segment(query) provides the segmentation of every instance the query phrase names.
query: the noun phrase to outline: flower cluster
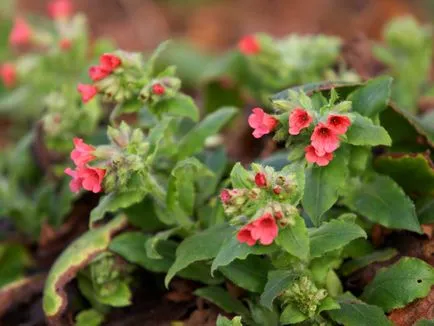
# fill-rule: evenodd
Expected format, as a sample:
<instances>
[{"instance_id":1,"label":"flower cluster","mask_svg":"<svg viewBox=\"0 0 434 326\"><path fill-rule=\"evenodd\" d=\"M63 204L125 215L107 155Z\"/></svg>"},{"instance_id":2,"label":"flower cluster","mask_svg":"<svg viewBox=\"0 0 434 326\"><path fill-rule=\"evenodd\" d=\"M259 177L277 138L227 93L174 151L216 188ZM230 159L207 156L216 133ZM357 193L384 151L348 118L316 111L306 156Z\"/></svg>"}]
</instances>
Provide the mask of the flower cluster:
<instances>
[{"instance_id":1,"label":"flower cluster","mask_svg":"<svg viewBox=\"0 0 434 326\"><path fill-rule=\"evenodd\" d=\"M70 184L71 191L78 192L81 188L98 194L102 189L102 184L105 174L105 170L100 168L92 167L87 164L96 158L92 153L96 150L93 146L86 144L81 138L74 138L74 149L71 153L71 158L76 166L75 171L70 168L65 169L65 173L72 177Z\"/></svg>"},{"instance_id":2,"label":"flower cluster","mask_svg":"<svg viewBox=\"0 0 434 326\"><path fill-rule=\"evenodd\" d=\"M89 75L91 79L95 82L99 81L104 79L113 73L117 68L121 66L122 61L117 55L105 53L100 58L100 65L89 67ZM98 87L94 85L84 84L78 84L77 89L81 95L82 100L85 104L92 99L98 92Z\"/></svg>"},{"instance_id":3,"label":"flower cluster","mask_svg":"<svg viewBox=\"0 0 434 326\"><path fill-rule=\"evenodd\" d=\"M220 198L223 204L226 214L235 217L232 221L236 224L240 223L244 224L239 230L237 236L238 241L253 246L258 242L263 245L270 245L278 235L279 227L286 227L292 225L294 221L294 214L297 214L297 209L291 203L291 197L296 187L293 181L292 175L284 176L270 168L263 169L255 165L253 166L258 171L251 176L252 189L223 189L220 194ZM246 223L246 216L252 215L254 217Z\"/></svg>"},{"instance_id":4,"label":"flower cluster","mask_svg":"<svg viewBox=\"0 0 434 326\"><path fill-rule=\"evenodd\" d=\"M347 131L351 124L351 120L346 115L333 114L329 114L324 122L318 122L314 128L310 138L311 143L305 147L305 157L308 162L315 163L320 166L326 166L333 158L333 153L340 145L340 140L339 136L344 135ZM254 130L253 135L256 139L272 132L278 126L278 120L274 117L266 113L261 108L254 108L252 113L248 119L249 124ZM308 129L314 123L314 117L306 110L302 108L295 108L291 113L288 120L289 128L288 133L293 136L299 135L304 129Z\"/></svg>"}]
</instances>

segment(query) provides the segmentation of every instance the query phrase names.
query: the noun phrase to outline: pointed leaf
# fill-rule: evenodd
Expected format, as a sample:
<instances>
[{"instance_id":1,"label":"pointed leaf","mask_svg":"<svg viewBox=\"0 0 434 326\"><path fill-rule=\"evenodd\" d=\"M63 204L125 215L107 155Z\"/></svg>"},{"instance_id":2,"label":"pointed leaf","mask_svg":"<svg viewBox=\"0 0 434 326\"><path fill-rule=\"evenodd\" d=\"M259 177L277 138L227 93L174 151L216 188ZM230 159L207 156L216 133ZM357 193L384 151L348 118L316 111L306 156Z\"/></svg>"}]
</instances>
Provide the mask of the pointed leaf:
<instances>
[{"instance_id":1,"label":"pointed leaf","mask_svg":"<svg viewBox=\"0 0 434 326\"><path fill-rule=\"evenodd\" d=\"M218 306L219 307L229 313L234 313L245 316L249 314L248 309L244 306L242 302L235 298L230 295L227 291L220 287L211 286L209 287L205 287L197 289L194 293L196 296L202 297Z\"/></svg>"},{"instance_id":2,"label":"pointed leaf","mask_svg":"<svg viewBox=\"0 0 434 326\"><path fill-rule=\"evenodd\" d=\"M364 85L366 86L361 87L355 91L352 95L352 106L353 110L365 116L372 117L376 116L377 114L386 109L391 93L391 88L392 78L387 76L383 76L369 81Z\"/></svg>"},{"instance_id":3,"label":"pointed leaf","mask_svg":"<svg viewBox=\"0 0 434 326\"><path fill-rule=\"evenodd\" d=\"M374 124L371 119L367 118L353 112L352 117L352 123L348 130L346 134L348 144L359 146L373 146L384 145L389 146L392 144L392 140L386 130L382 127Z\"/></svg>"},{"instance_id":4,"label":"pointed leaf","mask_svg":"<svg viewBox=\"0 0 434 326\"><path fill-rule=\"evenodd\" d=\"M277 296L278 296L291 285L294 281L299 275L299 274L294 271L290 270L276 270L274 271L270 271L268 275L268 280L265 287L264 291L261 296L260 301L261 304L271 310L272 308L273 302Z\"/></svg>"},{"instance_id":5,"label":"pointed leaf","mask_svg":"<svg viewBox=\"0 0 434 326\"><path fill-rule=\"evenodd\" d=\"M282 247L286 251L290 254L299 258L302 260L306 260L308 257L310 249L309 248L309 238L306 226L303 219L297 214L294 219L295 219L295 224L280 230L279 234L275 242Z\"/></svg>"}]
</instances>

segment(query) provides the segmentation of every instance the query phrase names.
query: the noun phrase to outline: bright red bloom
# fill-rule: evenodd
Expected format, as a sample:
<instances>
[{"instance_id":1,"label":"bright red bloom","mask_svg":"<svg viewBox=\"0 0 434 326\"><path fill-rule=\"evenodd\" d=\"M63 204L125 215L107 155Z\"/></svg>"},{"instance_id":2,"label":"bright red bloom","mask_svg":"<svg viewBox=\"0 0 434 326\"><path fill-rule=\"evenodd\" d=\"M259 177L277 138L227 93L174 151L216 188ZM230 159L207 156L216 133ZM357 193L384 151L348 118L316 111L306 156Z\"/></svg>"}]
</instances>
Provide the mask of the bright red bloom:
<instances>
[{"instance_id":1,"label":"bright red bloom","mask_svg":"<svg viewBox=\"0 0 434 326\"><path fill-rule=\"evenodd\" d=\"M326 125L335 133L339 135L344 134L345 134L348 128L351 124L351 120L346 116L340 115L329 115L327 119L327 121Z\"/></svg>"},{"instance_id":2,"label":"bright red bloom","mask_svg":"<svg viewBox=\"0 0 434 326\"><path fill-rule=\"evenodd\" d=\"M264 245L270 245L278 235L278 227L276 221L270 213L266 213L252 223L253 227L251 230L251 237L255 240L259 240L260 243Z\"/></svg>"},{"instance_id":3,"label":"bright red bloom","mask_svg":"<svg viewBox=\"0 0 434 326\"><path fill-rule=\"evenodd\" d=\"M10 63L5 63L0 66L0 76L4 85L7 87L11 87L15 86L17 79L17 73L14 65Z\"/></svg>"},{"instance_id":4,"label":"bright red bloom","mask_svg":"<svg viewBox=\"0 0 434 326\"><path fill-rule=\"evenodd\" d=\"M265 174L261 173L256 173L255 178L255 182L257 186L262 188L267 186L267 182Z\"/></svg>"},{"instance_id":5,"label":"bright red bloom","mask_svg":"<svg viewBox=\"0 0 434 326\"><path fill-rule=\"evenodd\" d=\"M77 89L80 92L82 99L83 102L86 103L92 99L98 92L97 88L96 87L92 85L82 84L78 84Z\"/></svg>"},{"instance_id":6,"label":"bright red bloom","mask_svg":"<svg viewBox=\"0 0 434 326\"><path fill-rule=\"evenodd\" d=\"M237 234L237 240L241 243L247 243L247 245L252 246L256 243L256 241L252 236L252 231L253 225L251 224L247 224L249 225L246 225L239 230Z\"/></svg>"},{"instance_id":7,"label":"bright red bloom","mask_svg":"<svg viewBox=\"0 0 434 326\"><path fill-rule=\"evenodd\" d=\"M52 0L48 5L48 11L51 17L56 19L60 18L60 19L69 17L72 14L73 8L72 4L70 0Z\"/></svg>"},{"instance_id":8,"label":"bright red bloom","mask_svg":"<svg viewBox=\"0 0 434 326\"><path fill-rule=\"evenodd\" d=\"M14 25L11 32L9 36L9 41L11 45L16 46L21 45L25 45L29 43L31 38L32 32L30 27L24 19L18 16L15 20Z\"/></svg>"},{"instance_id":9,"label":"bright red bloom","mask_svg":"<svg viewBox=\"0 0 434 326\"><path fill-rule=\"evenodd\" d=\"M92 154L95 149L93 146L87 144L80 138L75 137L73 140L75 148L72 151L70 156L71 158L77 166L81 166L95 159L95 156Z\"/></svg>"},{"instance_id":10,"label":"bright red bloom","mask_svg":"<svg viewBox=\"0 0 434 326\"><path fill-rule=\"evenodd\" d=\"M269 133L275 128L277 124L277 120L273 117L265 112L260 108L253 108L253 113L249 115L248 121L249 125L254 129L253 134L254 138L260 138L264 135Z\"/></svg>"},{"instance_id":11,"label":"bright red bloom","mask_svg":"<svg viewBox=\"0 0 434 326\"><path fill-rule=\"evenodd\" d=\"M339 139L336 133L330 128L326 124L318 123L313 132L311 138L311 145L315 148L317 156L323 156L327 153L331 153L335 151L339 146Z\"/></svg>"},{"instance_id":12,"label":"bright red bloom","mask_svg":"<svg viewBox=\"0 0 434 326\"><path fill-rule=\"evenodd\" d=\"M111 54L103 54L100 58L100 64L101 68L102 68L110 72L111 72L121 65L121 60L118 56Z\"/></svg>"},{"instance_id":13,"label":"bright red bloom","mask_svg":"<svg viewBox=\"0 0 434 326\"><path fill-rule=\"evenodd\" d=\"M96 168L85 166L79 166L74 170L67 168L64 172L72 177L70 184L70 189L74 192L78 192L82 188L86 190L91 191L95 193L99 193L102 189L102 182L105 175L105 169Z\"/></svg>"},{"instance_id":14,"label":"bright red bloom","mask_svg":"<svg viewBox=\"0 0 434 326\"><path fill-rule=\"evenodd\" d=\"M110 75L110 71L109 71L105 69L100 66L93 66L89 68L89 75L93 81L97 81L103 79L109 75Z\"/></svg>"},{"instance_id":15,"label":"bright red bloom","mask_svg":"<svg viewBox=\"0 0 434 326\"><path fill-rule=\"evenodd\" d=\"M228 189L223 189L220 194L220 198L223 204L228 204L228 203L232 197Z\"/></svg>"},{"instance_id":16,"label":"bright red bloom","mask_svg":"<svg viewBox=\"0 0 434 326\"><path fill-rule=\"evenodd\" d=\"M165 92L165 87L159 83L152 85L152 90L153 94L158 95L163 95Z\"/></svg>"},{"instance_id":17,"label":"bright red bloom","mask_svg":"<svg viewBox=\"0 0 434 326\"><path fill-rule=\"evenodd\" d=\"M59 45L61 49L67 51L65 50L69 50L72 46L72 44L71 40L64 38L66 39L61 39L59 43Z\"/></svg>"},{"instance_id":18,"label":"bright red bloom","mask_svg":"<svg viewBox=\"0 0 434 326\"><path fill-rule=\"evenodd\" d=\"M315 149L312 145L310 145L305 148L305 157L307 161L311 163L315 163L320 166L325 166L329 164L329 163L333 158L333 153L326 153L322 156L318 155Z\"/></svg>"},{"instance_id":19,"label":"bright red bloom","mask_svg":"<svg viewBox=\"0 0 434 326\"><path fill-rule=\"evenodd\" d=\"M250 55L258 53L260 50L260 45L258 41L255 36L251 35L249 35L244 37L239 41L238 46L240 52L246 55Z\"/></svg>"},{"instance_id":20,"label":"bright red bloom","mask_svg":"<svg viewBox=\"0 0 434 326\"><path fill-rule=\"evenodd\" d=\"M309 126L313 119L312 118L307 111L302 109L303 108L295 108L291 113L289 117L289 134L294 135L298 135L302 129L306 128Z\"/></svg>"}]
</instances>

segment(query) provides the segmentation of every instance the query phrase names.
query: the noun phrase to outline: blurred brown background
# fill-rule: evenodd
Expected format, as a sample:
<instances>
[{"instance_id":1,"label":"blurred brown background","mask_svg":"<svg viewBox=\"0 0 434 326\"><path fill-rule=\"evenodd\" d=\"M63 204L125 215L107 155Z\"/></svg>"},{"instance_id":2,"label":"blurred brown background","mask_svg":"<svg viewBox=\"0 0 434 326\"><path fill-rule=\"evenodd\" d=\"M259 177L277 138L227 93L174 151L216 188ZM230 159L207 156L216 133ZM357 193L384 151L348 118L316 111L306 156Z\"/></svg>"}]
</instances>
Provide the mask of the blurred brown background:
<instances>
[{"instance_id":1,"label":"blurred brown background","mask_svg":"<svg viewBox=\"0 0 434 326\"><path fill-rule=\"evenodd\" d=\"M423 21L430 21L433 10L431 0L153 0L74 0L77 10L85 12L88 16L94 36L107 36L113 38L121 48L132 50L145 50L153 48L163 40L176 37L185 37L207 50L220 50L231 46L243 35L253 32L268 32L276 36L281 36L291 32L308 33L322 33L338 35L347 39L364 32L368 37L377 39L381 37L381 31L385 22L396 16L411 14ZM45 12L47 0L18 0L18 11Z\"/></svg>"}]
</instances>

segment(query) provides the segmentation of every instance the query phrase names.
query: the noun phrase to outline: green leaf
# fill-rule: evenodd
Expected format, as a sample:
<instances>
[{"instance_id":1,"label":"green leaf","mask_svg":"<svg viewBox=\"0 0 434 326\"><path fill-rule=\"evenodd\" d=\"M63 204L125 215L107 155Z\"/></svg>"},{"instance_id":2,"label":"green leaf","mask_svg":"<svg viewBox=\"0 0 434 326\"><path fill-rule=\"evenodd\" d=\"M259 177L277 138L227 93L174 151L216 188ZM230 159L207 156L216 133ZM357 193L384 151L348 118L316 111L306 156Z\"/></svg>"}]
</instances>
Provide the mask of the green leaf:
<instances>
[{"instance_id":1,"label":"green leaf","mask_svg":"<svg viewBox=\"0 0 434 326\"><path fill-rule=\"evenodd\" d=\"M356 90L352 95L352 109L357 112L365 116L372 117L376 116L377 114L386 109L391 93L391 88L392 78L387 76L383 76L369 81L362 87Z\"/></svg>"},{"instance_id":2,"label":"green leaf","mask_svg":"<svg viewBox=\"0 0 434 326\"><path fill-rule=\"evenodd\" d=\"M129 232L120 235L113 239L109 247L110 250L120 255L128 261L139 265L144 268L153 272L167 272L174 260L174 253L176 249L176 243L172 242L159 242L156 249L161 251L161 259L155 259L147 254L144 245L151 237L140 232Z\"/></svg>"},{"instance_id":3,"label":"green leaf","mask_svg":"<svg viewBox=\"0 0 434 326\"><path fill-rule=\"evenodd\" d=\"M342 148L335 152L335 157L327 166L321 167L314 165L312 165L306 169L306 181L304 191L304 195L302 201L303 207L315 225L319 225L323 214L335 204L339 196L339 192L344 185L348 174L348 159L347 152Z\"/></svg>"},{"instance_id":4,"label":"green leaf","mask_svg":"<svg viewBox=\"0 0 434 326\"><path fill-rule=\"evenodd\" d=\"M249 189L254 185L254 181L252 176L251 173L242 166L240 162L237 162L234 166L232 170L230 175L231 181L233 188L244 188Z\"/></svg>"},{"instance_id":5,"label":"green leaf","mask_svg":"<svg viewBox=\"0 0 434 326\"><path fill-rule=\"evenodd\" d=\"M191 97L180 93L174 96L174 97L161 100L156 103L155 107L155 111L161 113L163 112L169 115L184 117L189 118L196 122L199 120L199 110L197 106Z\"/></svg>"},{"instance_id":6,"label":"green leaf","mask_svg":"<svg viewBox=\"0 0 434 326\"><path fill-rule=\"evenodd\" d=\"M299 275L295 271L289 270L277 270L273 271L270 271L268 275L268 280L265 286L264 292L261 294L260 301L261 304L271 310L274 299L278 296L292 284Z\"/></svg>"},{"instance_id":7,"label":"green leaf","mask_svg":"<svg viewBox=\"0 0 434 326\"><path fill-rule=\"evenodd\" d=\"M354 211L374 222L390 228L399 229L403 229L421 233L420 225L416 215L414 204L405 194L401 188L389 177L376 174L370 174L361 182L350 183L346 189L343 200L344 204Z\"/></svg>"},{"instance_id":8,"label":"green leaf","mask_svg":"<svg viewBox=\"0 0 434 326\"><path fill-rule=\"evenodd\" d=\"M166 288L170 281L175 275L177 273L196 261L208 260L217 256L221 246L226 239L232 236L234 232L234 228L226 224L221 225L217 225L201 232L197 233L192 236L185 239L179 246L176 251L176 259L174 263L170 268L166 276L165 280Z\"/></svg>"},{"instance_id":9,"label":"green leaf","mask_svg":"<svg viewBox=\"0 0 434 326\"><path fill-rule=\"evenodd\" d=\"M255 292L260 293L264 290L264 287L267 281L267 274L271 267L267 260L257 256L248 256L245 260L241 260L237 259L230 264L219 269L224 276L238 286L247 290L251 292Z\"/></svg>"},{"instance_id":10,"label":"green leaf","mask_svg":"<svg viewBox=\"0 0 434 326\"><path fill-rule=\"evenodd\" d=\"M82 311L76 316L75 325L78 326L97 326L101 325L104 320L104 316L96 310L94 309L89 309L87 310Z\"/></svg>"},{"instance_id":11,"label":"green leaf","mask_svg":"<svg viewBox=\"0 0 434 326\"><path fill-rule=\"evenodd\" d=\"M122 208L126 208L138 202L144 198L145 193L141 191L131 191L127 192L123 192L121 193L113 192L103 196L96 207L91 210L89 224L91 228L94 224L94 223L102 219L107 212L115 212Z\"/></svg>"},{"instance_id":12,"label":"green leaf","mask_svg":"<svg viewBox=\"0 0 434 326\"><path fill-rule=\"evenodd\" d=\"M179 160L193 155L201 151L207 137L214 135L219 132L224 125L231 120L238 110L236 108L226 107L212 113L206 117L182 138L178 146Z\"/></svg>"},{"instance_id":13,"label":"green leaf","mask_svg":"<svg viewBox=\"0 0 434 326\"><path fill-rule=\"evenodd\" d=\"M234 236L228 238L221 246L217 255L213 261L211 268L211 273L214 273L215 270L222 266L226 266L232 262L236 259L242 260L247 258L250 254L257 255L267 254L277 250L276 246L265 246L259 245L249 246L245 243L240 243Z\"/></svg>"},{"instance_id":14,"label":"green leaf","mask_svg":"<svg viewBox=\"0 0 434 326\"><path fill-rule=\"evenodd\" d=\"M242 326L241 319L240 315L235 317L231 320L219 314L216 322L216 326Z\"/></svg>"},{"instance_id":15,"label":"green leaf","mask_svg":"<svg viewBox=\"0 0 434 326\"><path fill-rule=\"evenodd\" d=\"M348 93L352 91L361 84L360 83L356 83L341 81L323 81L321 82L317 82L313 83L305 84L301 86L294 87L287 89L275 94L271 97L271 101L282 100L287 100L289 97L289 92L290 90L298 92L302 91L309 96L317 92L328 91L335 89L339 94L344 93Z\"/></svg>"},{"instance_id":16,"label":"green leaf","mask_svg":"<svg viewBox=\"0 0 434 326\"><path fill-rule=\"evenodd\" d=\"M213 303L225 311L229 313L234 313L245 316L250 314L249 313L248 309L244 306L242 302L235 298L230 295L227 291L220 287L212 286L208 287L198 288L194 293L196 295L204 298L209 301Z\"/></svg>"},{"instance_id":17,"label":"green leaf","mask_svg":"<svg viewBox=\"0 0 434 326\"><path fill-rule=\"evenodd\" d=\"M421 320L417 321L414 325L415 326L434 326L434 320Z\"/></svg>"},{"instance_id":18,"label":"green leaf","mask_svg":"<svg viewBox=\"0 0 434 326\"><path fill-rule=\"evenodd\" d=\"M336 219L322 225L318 228L312 229L309 230L310 244L310 251L311 257L319 257L328 252L341 248L355 239L363 237L366 238L367 236L365 232L361 227L354 223Z\"/></svg>"},{"instance_id":19,"label":"green leaf","mask_svg":"<svg viewBox=\"0 0 434 326\"><path fill-rule=\"evenodd\" d=\"M364 256L355 258L351 260L346 262L341 266L340 271L343 276L347 276L358 270L371 264L375 262L381 262L386 261L394 257L398 254L397 250L393 248L387 248L387 249L375 251L374 252Z\"/></svg>"},{"instance_id":20,"label":"green leaf","mask_svg":"<svg viewBox=\"0 0 434 326\"><path fill-rule=\"evenodd\" d=\"M381 173L389 176L397 182L407 193L432 194L434 193L434 165L428 153L419 153L415 154L407 153L403 154L387 154L377 157L374 163L376 170Z\"/></svg>"},{"instance_id":21,"label":"green leaf","mask_svg":"<svg viewBox=\"0 0 434 326\"><path fill-rule=\"evenodd\" d=\"M280 230L277 238L276 239L276 243L280 246L286 251L290 254L299 258L302 260L307 260L309 253L310 249L309 238L306 226L303 219L298 215L294 216L295 224Z\"/></svg>"},{"instance_id":22,"label":"green leaf","mask_svg":"<svg viewBox=\"0 0 434 326\"><path fill-rule=\"evenodd\" d=\"M170 136L174 129L176 120L170 117L164 117L160 122L150 129L149 134L147 139L150 145L149 151L149 155L147 159L147 162L151 163L154 159L159 153L161 147L164 140Z\"/></svg>"},{"instance_id":23,"label":"green leaf","mask_svg":"<svg viewBox=\"0 0 434 326\"><path fill-rule=\"evenodd\" d=\"M367 118L353 112L352 117L352 123L348 130L346 134L345 134L347 138L346 142L353 145L360 146L373 146L384 145L389 146L392 144L392 140L386 130L382 127L374 124L371 119Z\"/></svg>"},{"instance_id":24,"label":"green leaf","mask_svg":"<svg viewBox=\"0 0 434 326\"><path fill-rule=\"evenodd\" d=\"M343 295L338 300L341 308L338 310L332 310L328 312L328 313L332 319L340 324L347 326L392 326L392 324L387 318L382 310L378 307L374 305L370 305L363 302L355 298L348 298L348 296Z\"/></svg>"},{"instance_id":25,"label":"green leaf","mask_svg":"<svg viewBox=\"0 0 434 326\"><path fill-rule=\"evenodd\" d=\"M429 293L431 288L434 284L434 268L420 259L414 258L406 257L401 259L393 265L387 268L382 269L378 271L374 279L365 288L361 298L368 303L379 306L385 311L389 312L394 309L403 307L416 299L425 297Z\"/></svg>"},{"instance_id":26,"label":"green leaf","mask_svg":"<svg viewBox=\"0 0 434 326\"><path fill-rule=\"evenodd\" d=\"M66 307L67 299L64 287L76 274L80 268L85 266L95 255L104 251L108 248L112 236L121 230L126 227L127 221L126 217L122 215L117 217L105 225L95 229L91 229L67 247L57 259L50 271L45 284L43 302L43 309L48 319L55 321L58 319Z\"/></svg>"},{"instance_id":27,"label":"green leaf","mask_svg":"<svg viewBox=\"0 0 434 326\"><path fill-rule=\"evenodd\" d=\"M280 317L280 321L282 325L294 324L299 323L309 318L309 317L304 314L297 308L292 304L288 304L284 309Z\"/></svg>"},{"instance_id":28,"label":"green leaf","mask_svg":"<svg viewBox=\"0 0 434 326\"><path fill-rule=\"evenodd\" d=\"M434 221L434 198L431 196L426 196L428 197L421 198L416 201L416 209L419 220L421 224L426 224L433 223Z\"/></svg>"}]
</instances>

